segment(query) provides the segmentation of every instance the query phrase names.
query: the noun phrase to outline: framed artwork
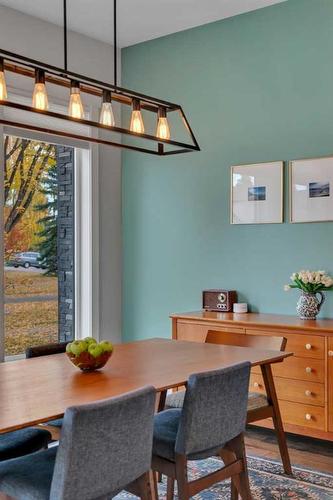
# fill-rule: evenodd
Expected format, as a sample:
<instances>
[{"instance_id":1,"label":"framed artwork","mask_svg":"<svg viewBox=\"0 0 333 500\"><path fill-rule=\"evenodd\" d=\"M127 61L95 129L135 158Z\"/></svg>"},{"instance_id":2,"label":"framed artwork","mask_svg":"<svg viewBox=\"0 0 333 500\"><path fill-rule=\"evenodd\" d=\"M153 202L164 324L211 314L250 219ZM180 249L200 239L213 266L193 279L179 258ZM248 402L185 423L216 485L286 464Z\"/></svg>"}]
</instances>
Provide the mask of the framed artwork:
<instances>
[{"instance_id":1,"label":"framed artwork","mask_svg":"<svg viewBox=\"0 0 333 500\"><path fill-rule=\"evenodd\" d=\"M305 159L296 160L289 162L290 196L290 222L295 223L329 221L333 221L333 157L321 157L323 158Z\"/></svg>"},{"instance_id":2,"label":"framed artwork","mask_svg":"<svg viewBox=\"0 0 333 500\"><path fill-rule=\"evenodd\" d=\"M231 224L283 223L283 161L275 161L253 164L240 165L231 167Z\"/></svg>"}]
</instances>

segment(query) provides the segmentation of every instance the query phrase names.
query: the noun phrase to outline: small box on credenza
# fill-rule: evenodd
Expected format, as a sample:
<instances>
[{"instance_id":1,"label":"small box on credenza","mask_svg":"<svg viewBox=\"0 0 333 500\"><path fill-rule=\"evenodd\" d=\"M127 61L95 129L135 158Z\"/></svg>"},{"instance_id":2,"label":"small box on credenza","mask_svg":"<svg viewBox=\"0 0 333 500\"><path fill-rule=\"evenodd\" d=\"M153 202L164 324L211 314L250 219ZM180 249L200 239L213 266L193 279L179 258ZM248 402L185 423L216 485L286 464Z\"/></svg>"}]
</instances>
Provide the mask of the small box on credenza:
<instances>
[{"instance_id":1,"label":"small box on credenza","mask_svg":"<svg viewBox=\"0 0 333 500\"><path fill-rule=\"evenodd\" d=\"M237 292L233 290L212 289L210 290L205 290L202 292L203 302L203 307L206 311L227 312L233 312L233 305L237 300Z\"/></svg>"}]
</instances>

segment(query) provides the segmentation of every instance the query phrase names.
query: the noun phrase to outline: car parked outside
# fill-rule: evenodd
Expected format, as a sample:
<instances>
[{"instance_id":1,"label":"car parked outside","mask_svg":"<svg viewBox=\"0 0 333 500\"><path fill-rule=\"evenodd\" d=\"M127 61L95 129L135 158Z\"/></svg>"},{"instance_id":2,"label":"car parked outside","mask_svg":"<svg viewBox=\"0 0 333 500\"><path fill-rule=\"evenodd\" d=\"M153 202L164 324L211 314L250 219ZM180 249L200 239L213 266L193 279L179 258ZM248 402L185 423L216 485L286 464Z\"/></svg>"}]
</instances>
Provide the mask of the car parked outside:
<instances>
[{"instance_id":1,"label":"car parked outside","mask_svg":"<svg viewBox=\"0 0 333 500\"><path fill-rule=\"evenodd\" d=\"M7 263L7 265L12 266L16 268L21 267L25 267L23 268L27 269L30 267L40 268L44 268L43 267L41 263L41 256L39 252L22 252L20 253L14 254L12 255Z\"/></svg>"}]
</instances>

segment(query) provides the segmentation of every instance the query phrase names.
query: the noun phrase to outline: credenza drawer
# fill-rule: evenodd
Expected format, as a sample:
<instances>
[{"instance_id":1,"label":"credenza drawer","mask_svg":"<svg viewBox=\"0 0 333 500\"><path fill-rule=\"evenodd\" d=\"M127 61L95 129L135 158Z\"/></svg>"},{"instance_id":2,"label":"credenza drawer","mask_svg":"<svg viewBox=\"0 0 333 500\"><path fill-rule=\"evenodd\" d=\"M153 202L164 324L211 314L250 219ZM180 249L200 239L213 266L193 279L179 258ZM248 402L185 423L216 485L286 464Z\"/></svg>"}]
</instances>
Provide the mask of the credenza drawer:
<instances>
[{"instance_id":1,"label":"credenza drawer","mask_svg":"<svg viewBox=\"0 0 333 500\"><path fill-rule=\"evenodd\" d=\"M284 336L288 339L287 340L286 350L294 353L295 356L300 357L311 358L324 359L325 355L325 338L320 336L299 335L295 334L288 334Z\"/></svg>"},{"instance_id":2,"label":"credenza drawer","mask_svg":"<svg viewBox=\"0 0 333 500\"><path fill-rule=\"evenodd\" d=\"M281 377L289 379L304 380L304 381L324 383L325 379L325 364L324 360L293 357L286 358L283 362L272 364L272 372L275 377ZM260 367L255 367L251 370L255 373L261 374L261 370Z\"/></svg>"},{"instance_id":3,"label":"credenza drawer","mask_svg":"<svg viewBox=\"0 0 333 500\"><path fill-rule=\"evenodd\" d=\"M324 359L325 355L325 338L321 336L308 335L296 334L292 334L284 333L283 331L279 332L272 332L250 329L246 329L247 334L278 336L285 337L287 340L286 351L293 352L296 357L315 358L320 359Z\"/></svg>"},{"instance_id":4,"label":"credenza drawer","mask_svg":"<svg viewBox=\"0 0 333 500\"><path fill-rule=\"evenodd\" d=\"M243 328L224 326L213 324L196 324L189 322L185 322L177 321L177 339L180 340L192 341L201 342L205 342L208 331L211 330L225 332L227 331L235 333L245 333L245 329Z\"/></svg>"},{"instance_id":5,"label":"credenza drawer","mask_svg":"<svg viewBox=\"0 0 333 500\"><path fill-rule=\"evenodd\" d=\"M324 407L308 405L286 401L279 401L279 403L282 419L284 423L307 427L316 429L321 430L325 430L325 409Z\"/></svg>"},{"instance_id":6,"label":"credenza drawer","mask_svg":"<svg viewBox=\"0 0 333 500\"><path fill-rule=\"evenodd\" d=\"M325 388L324 384L311 382L274 377L274 379L277 395L280 401L281 400L319 406L325 406ZM250 380L250 384L249 388L250 392L254 392L265 393L265 389L262 376L258 374L252 374Z\"/></svg>"}]
</instances>

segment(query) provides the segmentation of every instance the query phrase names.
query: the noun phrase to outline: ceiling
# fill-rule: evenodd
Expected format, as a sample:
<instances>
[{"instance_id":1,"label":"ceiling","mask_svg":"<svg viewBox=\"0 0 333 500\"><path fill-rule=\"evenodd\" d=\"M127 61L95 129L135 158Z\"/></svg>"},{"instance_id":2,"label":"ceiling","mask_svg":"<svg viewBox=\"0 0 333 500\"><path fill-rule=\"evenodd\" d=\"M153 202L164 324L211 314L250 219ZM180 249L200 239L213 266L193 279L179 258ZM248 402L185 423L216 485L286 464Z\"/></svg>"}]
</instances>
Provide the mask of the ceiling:
<instances>
[{"instance_id":1,"label":"ceiling","mask_svg":"<svg viewBox=\"0 0 333 500\"><path fill-rule=\"evenodd\" d=\"M286 1L287 0L118 0L119 46L124 47L218 20ZM67 0L68 10L68 24L70 29L108 43L113 43L113 0ZM62 25L62 0L0 0L0 4L58 25Z\"/></svg>"}]
</instances>

